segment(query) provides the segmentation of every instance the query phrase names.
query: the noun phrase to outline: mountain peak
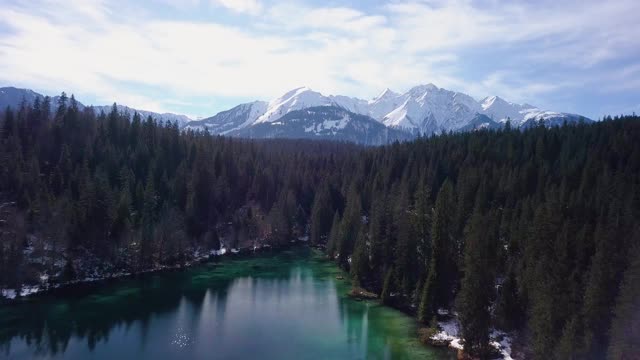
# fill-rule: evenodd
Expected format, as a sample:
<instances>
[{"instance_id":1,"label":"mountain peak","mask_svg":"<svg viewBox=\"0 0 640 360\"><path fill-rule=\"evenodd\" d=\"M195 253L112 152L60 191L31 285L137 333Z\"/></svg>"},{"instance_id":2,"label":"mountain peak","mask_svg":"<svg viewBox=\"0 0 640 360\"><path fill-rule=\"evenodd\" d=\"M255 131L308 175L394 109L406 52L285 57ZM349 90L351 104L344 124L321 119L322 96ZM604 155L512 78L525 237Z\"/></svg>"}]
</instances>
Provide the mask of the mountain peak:
<instances>
[{"instance_id":1,"label":"mountain peak","mask_svg":"<svg viewBox=\"0 0 640 360\"><path fill-rule=\"evenodd\" d=\"M274 101L285 99L287 99L297 95L305 92L312 91L309 87L305 86L301 86L303 87L298 87L288 91Z\"/></svg>"},{"instance_id":2,"label":"mountain peak","mask_svg":"<svg viewBox=\"0 0 640 360\"><path fill-rule=\"evenodd\" d=\"M292 111L311 107L333 105L334 102L328 97L325 96L318 92L312 90L305 86L291 90L280 97L270 102L265 113L260 116L255 122L271 122L283 116Z\"/></svg>"},{"instance_id":3,"label":"mountain peak","mask_svg":"<svg viewBox=\"0 0 640 360\"><path fill-rule=\"evenodd\" d=\"M400 95L388 88L387 88L380 93L380 94L373 98L373 101L377 101L390 98L397 97Z\"/></svg>"},{"instance_id":4,"label":"mountain peak","mask_svg":"<svg viewBox=\"0 0 640 360\"><path fill-rule=\"evenodd\" d=\"M509 104L505 100L499 97L500 96L492 95L494 96L489 96L483 99L481 102L483 109L485 110L494 105L495 104L502 103Z\"/></svg>"},{"instance_id":5,"label":"mountain peak","mask_svg":"<svg viewBox=\"0 0 640 360\"><path fill-rule=\"evenodd\" d=\"M432 83L427 83L429 84L418 85L413 87L408 91L411 92L418 91L420 92L437 90L439 89L437 86Z\"/></svg>"}]
</instances>

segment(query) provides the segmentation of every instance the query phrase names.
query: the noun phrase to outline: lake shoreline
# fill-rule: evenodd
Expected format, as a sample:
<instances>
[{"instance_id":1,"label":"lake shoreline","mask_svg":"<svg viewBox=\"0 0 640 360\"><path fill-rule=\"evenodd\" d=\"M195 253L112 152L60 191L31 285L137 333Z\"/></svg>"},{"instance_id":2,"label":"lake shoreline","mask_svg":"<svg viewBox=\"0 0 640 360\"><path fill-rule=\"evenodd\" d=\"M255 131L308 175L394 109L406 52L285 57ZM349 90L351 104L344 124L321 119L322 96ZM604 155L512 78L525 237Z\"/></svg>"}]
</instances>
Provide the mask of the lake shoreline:
<instances>
[{"instance_id":1,"label":"lake shoreline","mask_svg":"<svg viewBox=\"0 0 640 360\"><path fill-rule=\"evenodd\" d=\"M311 247L306 240L292 240L288 243L275 246L269 244L244 248L234 248L227 250L225 247L217 250L212 250L204 255L196 255L191 259L183 264L173 265L164 265L144 270L133 272L117 272L102 277L88 278L53 284L42 287L38 285L30 286L22 286L20 296L15 295L15 289L0 289L0 305L11 305L33 300L46 296L76 288L100 286L113 281L135 278L141 276L152 274L164 273L182 271L198 265L209 264L222 257L242 257L253 254L271 251L278 251L290 248L294 246L307 245Z\"/></svg>"},{"instance_id":2,"label":"lake shoreline","mask_svg":"<svg viewBox=\"0 0 640 360\"><path fill-rule=\"evenodd\" d=\"M416 338L420 339L420 331L425 329L434 330L433 334L429 336L428 341L419 340L426 346L434 348L447 348L457 353L458 358L463 359L472 359L464 351L463 345L456 313L451 313L441 309L438 312L438 325L435 329L421 323L417 319L417 315L416 310L409 305L405 304L384 304L379 297L375 298L371 298L369 294L373 294L369 289L356 287L351 284L351 291L346 295L357 301L375 301L381 305L397 310L414 319L418 331L415 333ZM513 346L516 335L495 329L492 329L490 336L491 340L490 344L499 356L494 359L513 360ZM340 280L351 283L349 273L338 266L338 267L344 274ZM364 298L354 293L363 292L367 294ZM327 261L334 262L329 256L326 256Z\"/></svg>"}]
</instances>

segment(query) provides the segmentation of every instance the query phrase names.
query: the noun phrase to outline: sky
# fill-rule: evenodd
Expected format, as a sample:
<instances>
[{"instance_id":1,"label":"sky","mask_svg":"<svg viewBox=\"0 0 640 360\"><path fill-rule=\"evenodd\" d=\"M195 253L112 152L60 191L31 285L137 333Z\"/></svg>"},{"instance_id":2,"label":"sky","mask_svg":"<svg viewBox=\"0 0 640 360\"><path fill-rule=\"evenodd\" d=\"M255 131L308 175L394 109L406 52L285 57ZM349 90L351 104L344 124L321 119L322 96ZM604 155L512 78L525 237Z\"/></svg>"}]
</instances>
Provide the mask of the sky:
<instances>
[{"instance_id":1,"label":"sky","mask_svg":"<svg viewBox=\"0 0 640 360\"><path fill-rule=\"evenodd\" d=\"M388 88L401 93L416 85L431 83L446 89L463 92L480 99L494 94L514 102L532 104L544 109L577 113L596 119L605 114L640 113L640 0L533 0L527 1L469 0L305 1L275 0L26 0L0 0L0 86L26 87L51 96L65 91L86 104L109 104L116 102L144 110L179 113L194 117L206 117L244 102L273 99L293 88L307 86L326 95L337 94L369 99Z\"/></svg>"}]
</instances>

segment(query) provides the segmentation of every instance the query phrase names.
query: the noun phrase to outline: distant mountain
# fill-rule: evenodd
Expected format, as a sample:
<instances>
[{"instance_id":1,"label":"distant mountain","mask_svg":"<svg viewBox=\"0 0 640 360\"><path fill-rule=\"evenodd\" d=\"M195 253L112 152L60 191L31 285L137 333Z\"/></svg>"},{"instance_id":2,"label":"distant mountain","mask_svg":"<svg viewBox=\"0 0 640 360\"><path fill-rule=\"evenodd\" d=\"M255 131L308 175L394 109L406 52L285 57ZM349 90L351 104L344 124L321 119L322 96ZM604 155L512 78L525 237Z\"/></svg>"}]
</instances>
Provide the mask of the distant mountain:
<instances>
[{"instance_id":1,"label":"distant mountain","mask_svg":"<svg viewBox=\"0 0 640 360\"><path fill-rule=\"evenodd\" d=\"M21 104L23 100L30 104L34 102L36 98L42 98L43 96L31 90L25 89L20 89L13 87L2 87L0 90L0 107L3 111L7 107L17 108Z\"/></svg>"},{"instance_id":2,"label":"distant mountain","mask_svg":"<svg viewBox=\"0 0 640 360\"><path fill-rule=\"evenodd\" d=\"M360 114L356 114L338 106L331 105L329 106L319 106L291 111L273 121L258 121L251 125L228 133L229 135L234 136L253 138L293 138L322 139L355 142L366 145L381 145L396 141L404 141L414 137L407 132L387 127L370 117Z\"/></svg>"},{"instance_id":3,"label":"distant mountain","mask_svg":"<svg viewBox=\"0 0 640 360\"><path fill-rule=\"evenodd\" d=\"M484 128L497 130L509 121L513 128L526 128L539 124L551 126L591 120L576 114L543 110L531 105L513 103L496 96L491 96L478 101L466 94L440 88L433 84L414 86L403 94L386 89L370 101L341 95L326 96L307 87L296 88L268 102L256 101L239 105L202 120L192 120L186 116L168 113L161 114L118 105L118 111L132 115L137 112L144 118L151 116L158 121L176 123L184 130L207 131L212 134L249 137L293 137L333 139L368 144L381 144L389 141L412 138L419 134L430 135L444 132L471 131ZM30 90L6 87L0 89L0 107L17 107L24 100L30 103L44 96ZM112 111L110 105L93 106L95 113ZM56 98L52 98L52 105L56 104Z\"/></svg>"},{"instance_id":4,"label":"distant mountain","mask_svg":"<svg viewBox=\"0 0 640 360\"><path fill-rule=\"evenodd\" d=\"M590 119L576 114L565 113L542 110L528 104L521 105L509 102L497 96L493 96L485 98L481 101L482 113L488 116L495 121L503 123L509 120L513 126L525 128L541 122L548 126L558 126L566 122L570 123L582 121L591 121Z\"/></svg>"},{"instance_id":5,"label":"distant mountain","mask_svg":"<svg viewBox=\"0 0 640 360\"><path fill-rule=\"evenodd\" d=\"M184 128L194 130L203 130L207 129L210 133L224 135L232 131L240 129L253 124L258 117L266 112L268 103L259 101L251 103L241 104L229 110L224 111L205 119L189 122Z\"/></svg>"},{"instance_id":6,"label":"distant mountain","mask_svg":"<svg viewBox=\"0 0 640 360\"><path fill-rule=\"evenodd\" d=\"M177 123L179 128L183 128L187 124L193 120L185 115L174 114L172 113L159 113L131 108L127 106L116 104L118 112L129 114L131 118L136 112L140 115L143 120L150 116L157 121L165 123L168 122L172 123ZM111 110L113 105L105 105L103 106L91 106L98 115L101 111L108 114Z\"/></svg>"},{"instance_id":7,"label":"distant mountain","mask_svg":"<svg viewBox=\"0 0 640 360\"><path fill-rule=\"evenodd\" d=\"M490 118L486 115L478 113L464 126L457 131L463 132L481 130L485 129L490 130L496 130L502 128L504 124L495 121Z\"/></svg>"},{"instance_id":8,"label":"distant mountain","mask_svg":"<svg viewBox=\"0 0 640 360\"><path fill-rule=\"evenodd\" d=\"M4 109L10 107L17 109L24 100L28 104L32 104L37 98L43 100L45 96L31 90L12 87L2 87L0 90L0 109ZM183 127L192 120L188 116L169 113L157 113L149 111L136 109L123 105L117 105L118 111L122 113L127 113L132 117L137 112L143 118L150 116L160 122L169 122L173 123L177 122L179 127ZM97 106L91 106L98 115L102 111L109 114L113 105L99 105ZM59 97L59 96L51 97L51 110L55 111ZM78 108L83 109L87 106L78 101Z\"/></svg>"}]
</instances>

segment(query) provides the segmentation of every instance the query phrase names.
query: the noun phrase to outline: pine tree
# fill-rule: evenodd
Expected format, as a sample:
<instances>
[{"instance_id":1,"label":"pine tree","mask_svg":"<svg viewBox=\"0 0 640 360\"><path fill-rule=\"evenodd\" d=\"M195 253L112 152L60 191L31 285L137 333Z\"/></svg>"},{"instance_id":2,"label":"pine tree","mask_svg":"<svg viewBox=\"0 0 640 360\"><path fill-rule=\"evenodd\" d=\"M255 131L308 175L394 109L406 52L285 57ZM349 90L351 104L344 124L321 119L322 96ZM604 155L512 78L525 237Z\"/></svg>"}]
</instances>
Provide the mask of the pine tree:
<instances>
[{"instance_id":1,"label":"pine tree","mask_svg":"<svg viewBox=\"0 0 640 360\"><path fill-rule=\"evenodd\" d=\"M416 275L418 271L417 266L418 258L416 253L417 245L415 228L411 218L411 212L408 206L408 200L405 194L399 202L396 212L396 217L394 222L397 228L397 239L395 253L397 277L400 282L402 291L405 296L410 296L414 290L417 280Z\"/></svg>"},{"instance_id":2,"label":"pine tree","mask_svg":"<svg viewBox=\"0 0 640 360\"><path fill-rule=\"evenodd\" d=\"M362 285L367 279L369 272L369 254L367 246L367 237L364 228L361 228L354 246L350 270L351 275L353 280L356 285Z\"/></svg>"},{"instance_id":3,"label":"pine tree","mask_svg":"<svg viewBox=\"0 0 640 360\"><path fill-rule=\"evenodd\" d=\"M333 210L330 200L330 193L328 185L324 184L315 195L314 201L311 213L311 222L310 239L312 244L318 244L326 242L330 229Z\"/></svg>"},{"instance_id":4,"label":"pine tree","mask_svg":"<svg viewBox=\"0 0 640 360\"><path fill-rule=\"evenodd\" d=\"M465 351L470 354L482 358L488 358L491 347L489 343L489 332L491 324L491 316L490 311L493 280L491 275L490 252L487 237L492 235L486 233L487 223L481 212L480 207L477 206L465 231L464 266L464 275L462 279L460 292L457 298L457 306Z\"/></svg>"},{"instance_id":5,"label":"pine tree","mask_svg":"<svg viewBox=\"0 0 640 360\"><path fill-rule=\"evenodd\" d=\"M422 288L418 310L418 314L417 315L418 321L425 324L430 321L433 315L435 314L433 297L435 284L435 269L431 269L425 283Z\"/></svg>"},{"instance_id":6,"label":"pine tree","mask_svg":"<svg viewBox=\"0 0 640 360\"><path fill-rule=\"evenodd\" d=\"M156 221L156 212L157 202L155 188L153 178L150 171L144 193L144 204L142 216L142 236L140 242L140 265L143 268L148 268L152 262L154 237L154 225Z\"/></svg>"},{"instance_id":7,"label":"pine tree","mask_svg":"<svg viewBox=\"0 0 640 360\"><path fill-rule=\"evenodd\" d=\"M329 239L327 245L327 253L333 257L335 253L338 249L338 244L340 240L340 236L341 218L337 210L334 215L329 236Z\"/></svg>"},{"instance_id":8,"label":"pine tree","mask_svg":"<svg viewBox=\"0 0 640 360\"><path fill-rule=\"evenodd\" d=\"M13 112L11 108L7 107L5 111L4 118L4 120L2 124L2 138L9 138L17 132L17 127L14 118Z\"/></svg>"},{"instance_id":9,"label":"pine tree","mask_svg":"<svg viewBox=\"0 0 640 360\"><path fill-rule=\"evenodd\" d=\"M383 303L388 305L391 304L392 298L392 294L395 290L394 277L394 271L391 267L386 273L381 294L381 299Z\"/></svg>"},{"instance_id":10,"label":"pine tree","mask_svg":"<svg viewBox=\"0 0 640 360\"><path fill-rule=\"evenodd\" d=\"M431 207L429 199L429 194L426 187L425 180L422 178L419 183L420 184L415 196L415 207L414 226L416 231L419 278L423 281L428 268L431 250L431 238L430 234L431 226Z\"/></svg>"},{"instance_id":11,"label":"pine tree","mask_svg":"<svg viewBox=\"0 0 640 360\"><path fill-rule=\"evenodd\" d=\"M438 194L435 205L431 234L432 241L431 254L431 260L425 286L427 287L426 291L428 295L424 301L430 301L428 315L431 316L438 307L448 306L453 294L453 290L457 273L453 262L454 256L452 247L453 243L451 224L452 215L451 208L453 201L453 188L450 182L446 181L443 185Z\"/></svg>"},{"instance_id":12,"label":"pine tree","mask_svg":"<svg viewBox=\"0 0 640 360\"><path fill-rule=\"evenodd\" d=\"M377 196L372 202L370 213L369 224L368 230L370 243L370 258L371 276L375 283L374 285L379 291L384 280L384 248L386 228L384 213L384 204Z\"/></svg>"},{"instance_id":13,"label":"pine tree","mask_svg":"<svg viewBox=\"0 0 640 360\"><path fill-rule=\"evenodd\" d=\"M340 237L338 240L338 255L339 261L343 266L347 265L349 256L352 254L354 245L361 225L361 212L360 197L354 186L351 188L347 202L347 206L340 227Z\"/></svg>"},{"instance_id":14,"label":"pine tree","mask_svg":"<svg viewBox=\"0 0 640 360\"><path fill-rule=\"evenodd\" d=\"M615 279L612 271L614 268L612 261L613 252L611 248L612 243L605 229L607 225L599 224L594 235L598 242L596 250L589 271L584 295L583 312L584 321L585 347L587 352L593 356L602 358L606 353L607 332L610 326L611 316L611 305L613 302L615 294Z\"/></svg>"},{"instance_id":15,"label":"pine tree","mask_svg":"<svg viewBox=\"0 0 640 360\"><path fill-rule=\"evenodd\" d=\"M635 248L630 254L630 264L624 275L620 291L614 310L615 315L611 326L610 337L610 342L607 355L609 359L632 359L640 357L640 328L640 245L636 243Z\"/></svg>"}]
</instances>

